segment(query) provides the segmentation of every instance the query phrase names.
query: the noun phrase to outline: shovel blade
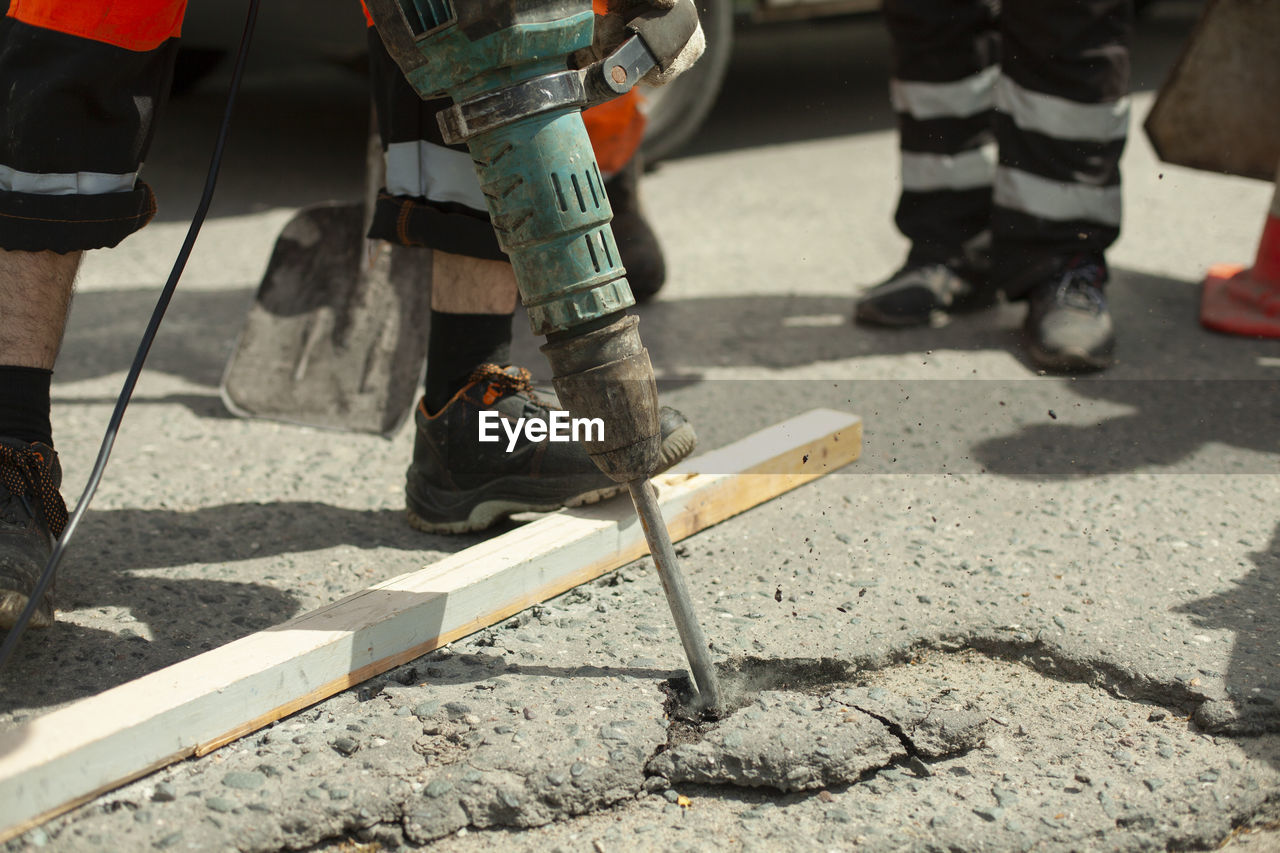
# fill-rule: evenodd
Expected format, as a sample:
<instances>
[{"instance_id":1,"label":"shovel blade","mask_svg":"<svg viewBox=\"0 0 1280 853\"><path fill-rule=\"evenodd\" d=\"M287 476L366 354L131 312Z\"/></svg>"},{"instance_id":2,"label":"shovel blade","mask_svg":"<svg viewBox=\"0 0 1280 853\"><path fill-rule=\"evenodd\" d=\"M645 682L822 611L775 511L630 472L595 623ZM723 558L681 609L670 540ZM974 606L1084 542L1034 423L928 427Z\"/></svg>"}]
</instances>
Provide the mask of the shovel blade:
<instances>
[{"instance_id":1,"label":"shovel blade","mask_svg":"<svg viewBox=\"0 0 1280 853\"><path fill-rule=\"evenodd\" d=\"M1280 111L1276 107L1276 93L1280 91L1280 63L1276 56L1276 46L1280 41L1280 4L1255 0L1210 0L1178 63L1161 90L1144 126L1159 157L1169 163L1272 181L1280 155Z\"/></svg>"},{"instance_id":2,"label":"shovel blade","mask_svg":"<svg viewBox=\"0 0 1280 853\"><path fill-rule=\"evenodd\" d=\"M220 393L229 410L238 415L339 430L391 436L408 417L422 379L430 314L430 252L365 239L363 205L331 203L304 207L286 225L276 243L255 300L223 376Z\"/></svg>"}]
</instances>

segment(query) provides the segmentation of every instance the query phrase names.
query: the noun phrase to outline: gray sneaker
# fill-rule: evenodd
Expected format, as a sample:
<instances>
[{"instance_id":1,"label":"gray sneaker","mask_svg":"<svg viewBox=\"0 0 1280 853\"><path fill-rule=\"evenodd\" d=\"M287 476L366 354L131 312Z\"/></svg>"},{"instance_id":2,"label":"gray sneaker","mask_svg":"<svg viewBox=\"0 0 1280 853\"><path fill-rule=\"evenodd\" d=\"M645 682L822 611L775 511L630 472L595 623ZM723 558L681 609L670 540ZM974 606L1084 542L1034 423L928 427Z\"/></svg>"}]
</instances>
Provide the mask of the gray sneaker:
<instances>
[{"instance_id":1,"label":"gray sneaker","mask_svg":"<svg viewBox=\"0 0 1280 853\"><path fill-rule=\"evenodd\" d=\"M995 303L995 293L974 280L976 276L964 274L943 263L909 263L885 281L875 286L856 301L854 318L857 323L888 327L907 327L928 324L935 312L952 313L982 309Z\"/></svg>"},{"instance_id":2,"label":"gray sneaker","mask_svg":"<svg viewBox=\"0 0 1280 853\"><path fill-rule=\"evenodd\" d=\"M1029 355L1036 365L1046 370L1065 373L1103 370L1114 362L1115 337L1113 322L1102 288L1108 276L1104 264L1086 260L1070 262L1056 277L1039 285L1028 297L1029 306L1024 328Z\"/></svg>"}]
</instances>

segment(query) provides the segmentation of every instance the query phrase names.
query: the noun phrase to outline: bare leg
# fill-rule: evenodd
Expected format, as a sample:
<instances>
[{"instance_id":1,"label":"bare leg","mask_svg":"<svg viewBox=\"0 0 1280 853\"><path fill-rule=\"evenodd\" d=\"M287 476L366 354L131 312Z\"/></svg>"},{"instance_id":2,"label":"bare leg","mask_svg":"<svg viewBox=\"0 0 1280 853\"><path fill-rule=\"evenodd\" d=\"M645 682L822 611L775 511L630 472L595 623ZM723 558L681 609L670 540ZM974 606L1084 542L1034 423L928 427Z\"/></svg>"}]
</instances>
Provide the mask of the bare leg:
<instances>
[{"instance_id":1,"label":"bare leg","mask_svg":"<svg viewBox=\"0 0 1280 853\"><path fill-rule=\"evenodd\" d=\"M62 255L51 252L13 252L0 250L0 357L0 367L9 368L5 375L38 373L44 377L33 382L10 380L0 386L0 410L6 417L5 424L39 425L43 421L43 433L48 433L48 371L52 370L60 347L74 280L82 253ZM0 504L7 508L0 521L0 597L0 631L12 628L28 602L54 538L59 534L66 517L65 505L57 492L58 470L56 456L34 450L22 438L20 445L7 441L0 456L4 468L0 491ZM30 623L34 627L46 627L53 622L53 589L47 590Z\"/></svg>"},{"instance_id":2,"label":"bare leg","mask_svg":"<svg viewBox=\"0 0 1280 853\"><path fill-rule=\"evenodd\" d=\"M506 365L510 357L510 346L517 291L512 267L508 262L480 259L432 249L432 315L424 391L425 403L429 411L440 412L468 382L474 370L481 364Z\"/></svg>"},{"instance_id":3,"label":"bare leg","mask_svg":"<svg viewBox=\"0 0 1280 853\"><path fill-rule=\"evenodd\" d=\"M502 315L514 313L517 302L517 289L513 270L509 262L480 259L432 250L432 283L431 306L434 311L452 314L493 314Z\"/></svg>"},{"instance_id":4,"label":"bare leg","mask_svg":"<svg viewBox=\"0 0 1280 853\"><path fill-rule=\"evenodd\" d=\"M0 313L0 364L15 366L53 369L65 327L74 282L82 253L22 252L0 250L0 305L6 306Z\"/></svg>"}]
</instances>

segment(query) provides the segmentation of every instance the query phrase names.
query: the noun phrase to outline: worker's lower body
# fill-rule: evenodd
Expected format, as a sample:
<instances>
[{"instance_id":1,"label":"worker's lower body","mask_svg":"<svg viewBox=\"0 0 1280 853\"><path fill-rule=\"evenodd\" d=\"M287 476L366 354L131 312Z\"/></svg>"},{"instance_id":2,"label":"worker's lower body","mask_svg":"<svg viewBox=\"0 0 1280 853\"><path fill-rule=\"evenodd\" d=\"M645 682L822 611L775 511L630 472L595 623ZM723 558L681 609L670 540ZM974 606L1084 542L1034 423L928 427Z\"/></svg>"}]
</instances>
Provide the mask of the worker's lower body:
<instances>
[{"instance_id":1,"label":"worker's lower body","mask_svg":"<svg viewBox=\"0 0 1280 853\"><path fill-rule=\"evenodd\" d=\"M0 628L12 627L25 605L66 519L50 419L50 383L82 250L114 245L149 221L155 213L155 196L137 174L151 139L153 120L168 88L184 3L140 0L137 10L116 3L114 17L87 6L71 9L51 0L15 5L0 22L0 121L6 132L0 136L0 310ZM53 586L33 615L32 626L48 626L53 620Z\"/></svg>"},{"instance_id":2,"label":"worker's lower body","mask_svg":"<svg viewBox=\"0 0 1280 853\"><path fill-rule=\"evenodd\" d=\"M513 425L519 418L546 420L552 411L533 394L526 371L508 364L517 290L513 269L499 247L470 155L464 146L446 147L434 116L449 102L421 100L387 53L375 30L369 29L369 50L374 100L386 157L386 186L379 195L369 236L401 244L433 248L432 315L424 395L415 412L416 442L406 488L407 514L412 525L427 532L454 533L480 530L515 512L546 510L592 502L624 488L603 474L576 443L530 442L521 436L509 451L506 442L477 443L479 412L495 411ZM662 285L665 274L661 250L639 207L637 152L644 125L633 101L607 103L584 114L611 202L620 256L637 299L651 298ZM675 410L663 409L661 470L687 455L696 443L692 426Z\"/></svg>"},{"instance_id":3,"label":"worker's lower body","mask_svg":"<svg viewBox=\"0 0 1280 853\"><path fill-rule=\"evenodd\" d=\"M1029 354L1038 367L1058 371L1097 370L1112 363L1115 337L1104 288L1109 276L1104 252L1119 235L1121 212L1119 163L1128 127L1128 46L1132 24L1132 1L1126 0L886 0L885 15L893 39L895 67L891 93L899 121L902 185L895 223L913 245L902 269L858 299L857 321L886 327L927 324L937 313L957 313L992 305L998 292L1029 304L1024 330Z\"/></svg>"},{"instance_id":4,"label":"worker's lower body","mask_svg":"<svg viewBox=\"0 0 1280 853\"><path fill-rule=\"evenodd\" d=\"M171 77L184 0L141 0L113 4L108 15L59 13L56 0L35 0L0 18L0 76L7 84L0 98L0 120L7 130L0 142L0 294L0 489L0 629L10 628L23 608L66 518L50 418L50 386L81 252L112 246L149 222L156 210L155 195L138 177ZM370 236L434 249L428 375L407 489L410 519L419 528L443 533L481 529L514 512L549 509L594 500L618 486L599 472L577 443L546 442L534 448L479 443L477 434L455 426L474 421L481 409L547 419L552 409L537 401L520 370L507 364L517 290L511 268L497 248L468 156L431 142L435 119L410 92L413 109L379 99L387 151L388 188L382 195ZM676 412L664 414L664 463L671 464L693 449L692 427ZM399 72L383 54L374 57L375 77L385 98L397 84L407 91ZM47 627L53 620L52 586L30 624ZM634 198L634 171L621 170L620 208ZM641 248L662 259L650 230ZM407 135L398 120L423 131ZM633 203L635 218L649 229Z\"/></svg>"}]
</instances>

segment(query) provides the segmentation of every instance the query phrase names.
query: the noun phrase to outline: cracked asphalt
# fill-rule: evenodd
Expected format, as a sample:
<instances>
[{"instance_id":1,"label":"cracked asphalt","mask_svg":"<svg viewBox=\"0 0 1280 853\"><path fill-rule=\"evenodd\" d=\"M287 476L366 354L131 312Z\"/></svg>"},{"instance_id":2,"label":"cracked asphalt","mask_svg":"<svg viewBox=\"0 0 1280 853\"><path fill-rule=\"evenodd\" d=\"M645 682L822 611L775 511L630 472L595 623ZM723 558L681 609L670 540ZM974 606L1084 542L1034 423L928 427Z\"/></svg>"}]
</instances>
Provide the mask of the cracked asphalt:
<instances>
[{"instance_id":1,"label":"cracked asphalt","mask_svg":"<svg viewBox=\"0 0 1280 853\"><path fill-rule=\"evenodd\" d=\"M1124 160L1126 227L1111 257L1121 361L1104 376L1069 380L1038 376L1019 352L1017 306L895 334L848 325L852 294L894 270L906 247L891 226L897 158L886 96L887 44L875 18L743 32L725 92L702 137L646 178L647 202L669 257L670 285L640 316L666 401L686 411L709 449L819 405L853 411L865 419L864 457L854 465L685 541L679 548L713 653L735 697L733 713L711 722L683 711L684 657L650 561L643 560L311 707L204 757L159 770L8 842L6 850L809 850L1280 850L1280 342L1226 339L1196 326L1197 282L1208 264L1252 258L1272 186L1159 164L1138 127L1194 16L1174 1L1142 25L1135 55L1135 128ZM479 541L422 535L403 523L401 488L413 435L405 428L389 441L231 418L216 387L278 230L299 205L359 195L365 84L345 70L261 68L249 81L215 206L154 351L105 479L61 575L60 623L27 641L0 683L0 729L263 628ZM161 197L161 219L116 249L86 261L55 385L55 432L72 498L79 492L149 308L183 233L219 108L217 81L172 104L146 171ZM536 343L522 328L517 357L546 377Z\"/></svg>"}]
</instances>

